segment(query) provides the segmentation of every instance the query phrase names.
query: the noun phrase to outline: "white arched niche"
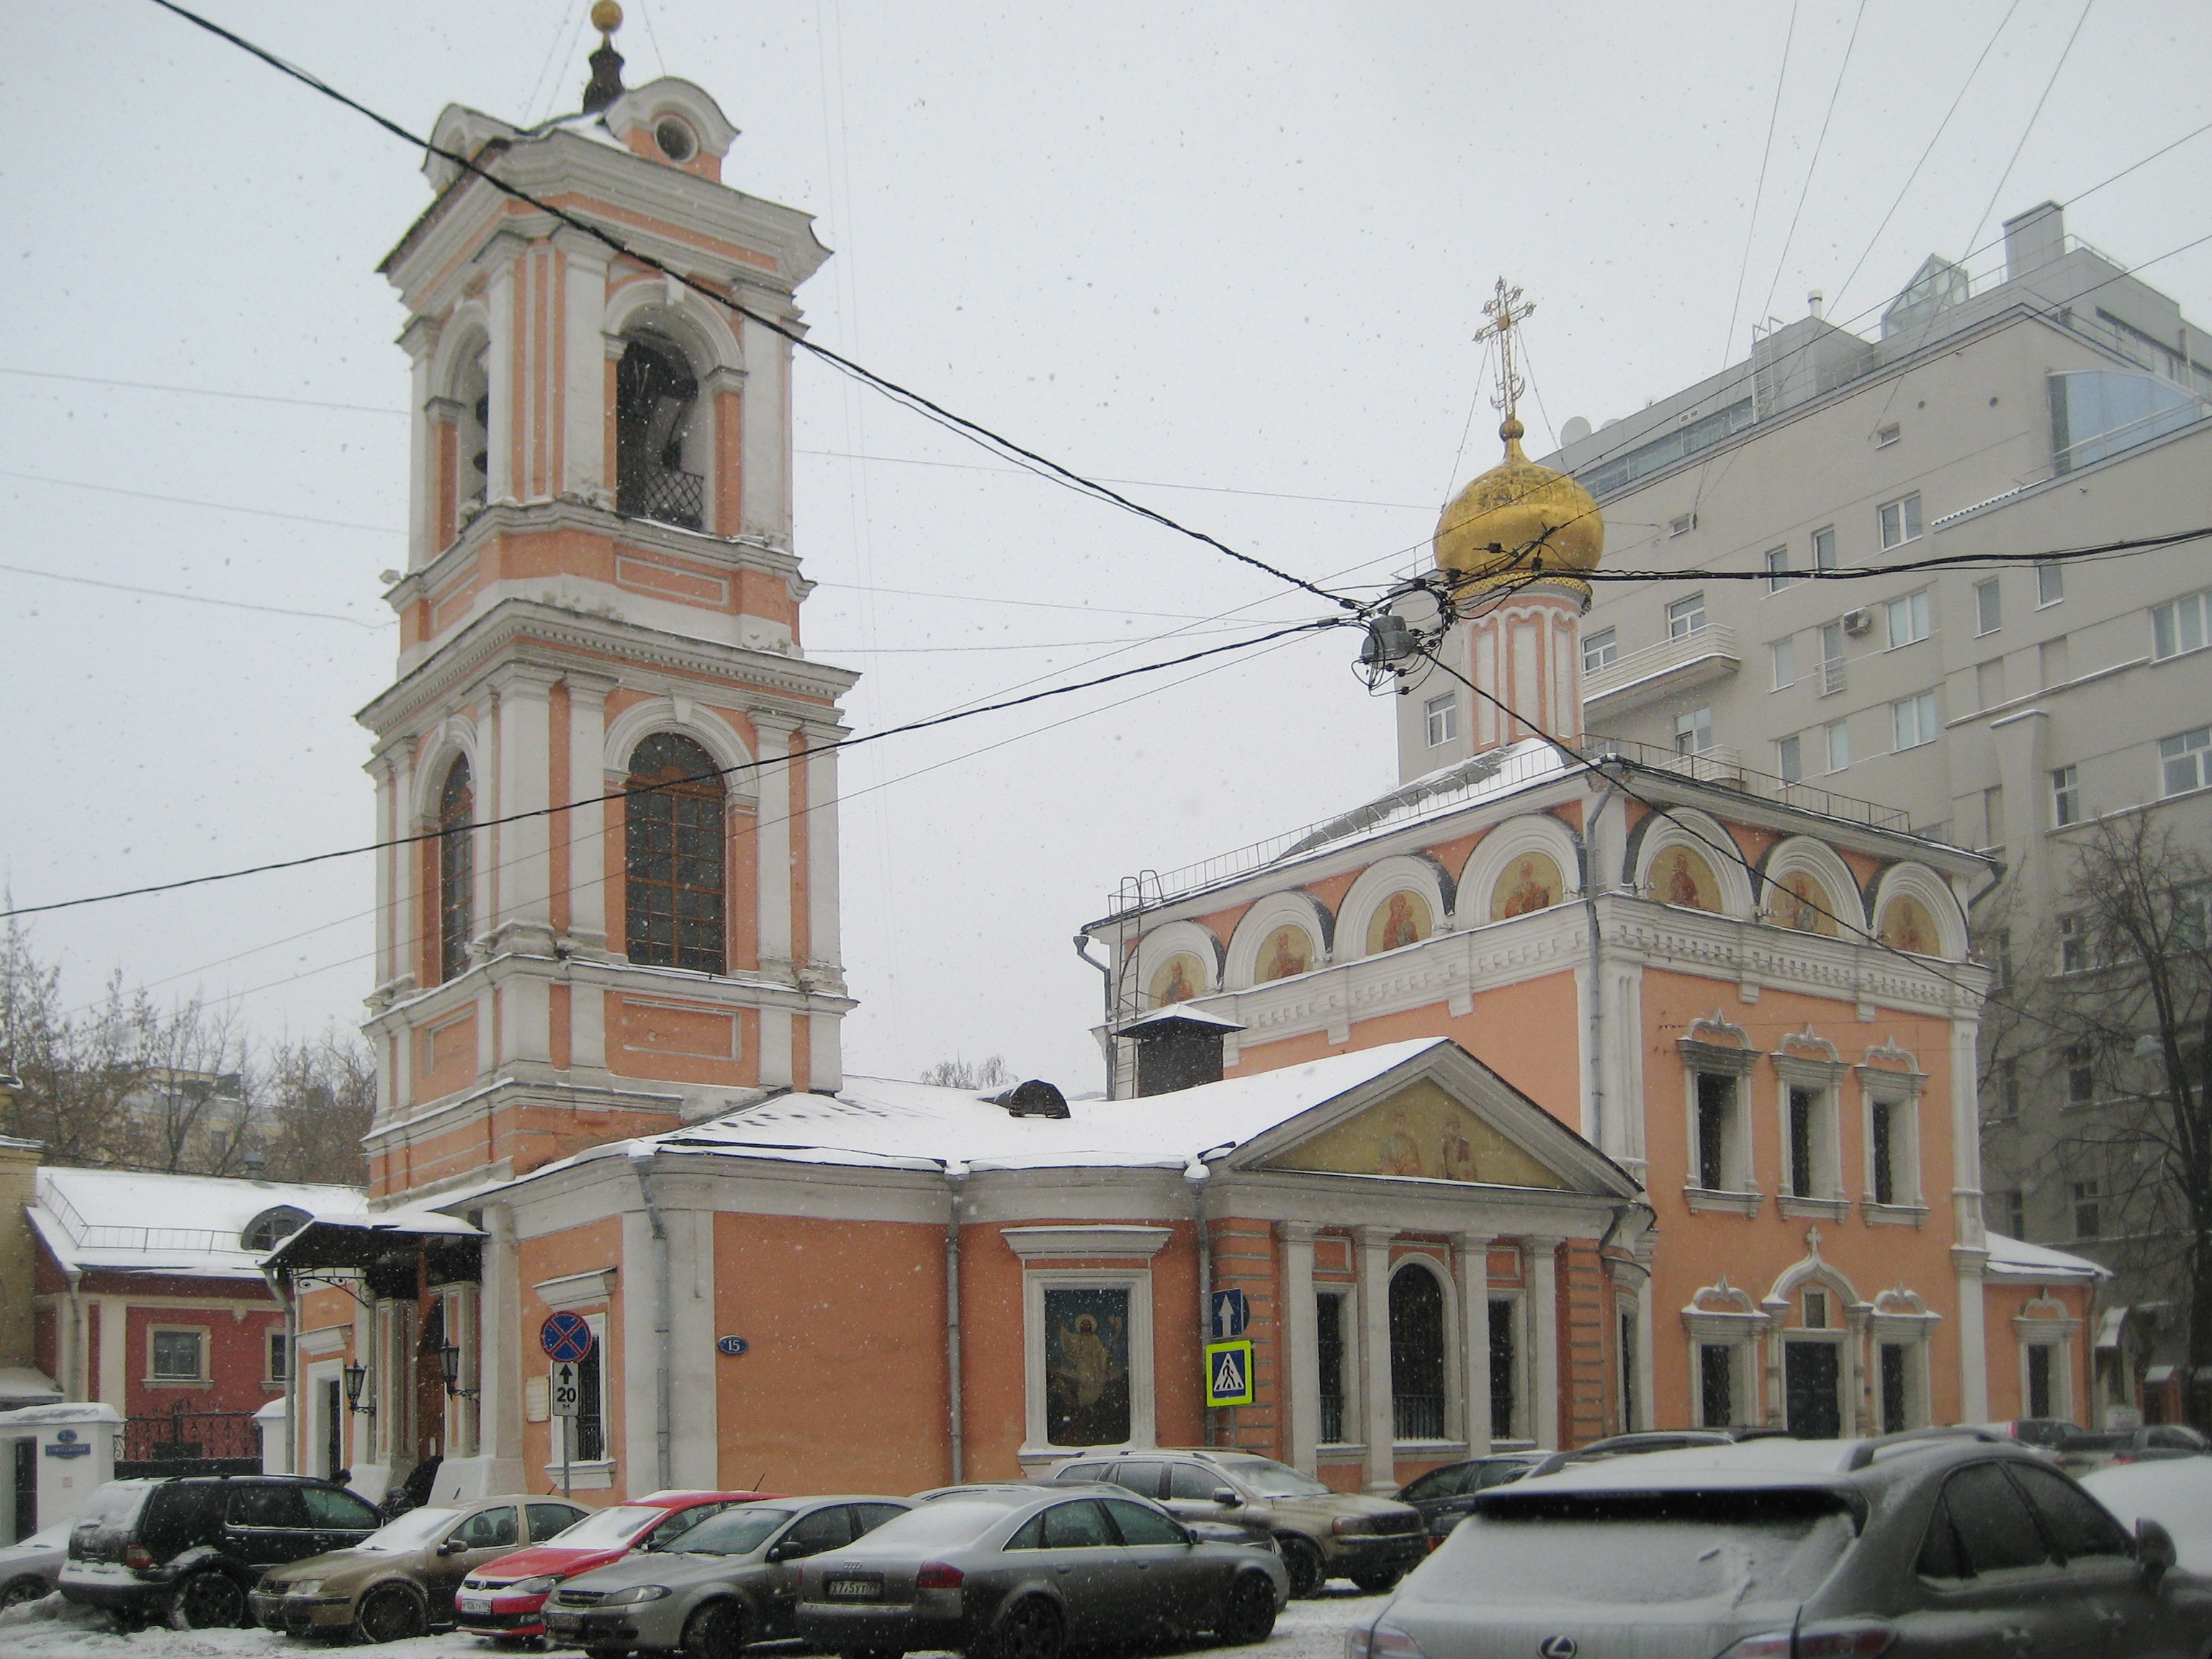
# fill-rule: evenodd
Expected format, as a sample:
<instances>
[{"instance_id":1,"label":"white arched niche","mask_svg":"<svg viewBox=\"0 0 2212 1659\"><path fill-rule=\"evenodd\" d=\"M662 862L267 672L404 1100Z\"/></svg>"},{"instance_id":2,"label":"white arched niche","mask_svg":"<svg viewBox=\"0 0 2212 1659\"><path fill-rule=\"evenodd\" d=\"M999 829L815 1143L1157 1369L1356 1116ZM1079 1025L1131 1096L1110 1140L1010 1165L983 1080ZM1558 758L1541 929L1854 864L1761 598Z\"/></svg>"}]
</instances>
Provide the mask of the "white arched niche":
<instances>
[{"instance_id":1,"label":"white arched niche","mask_svg":"<svg viewBox=\"0 0 2212 1659\"><path fill-rule=\"evenodd\" d=\"M1580 896L1579 849L1573 834L1565 823L1550 814L1531 812L1504 821L1486 835L1468 856L1458 885L1455 925L1462 928L1481 927L1492 921L1493 901L1499 885L1522 860L1540 855L1557 867L1560 884L1556 902Z\"/></svg>"},{"instance_id":2,"label":"white arched niche","mask_svg":"<svg viewBox=\"0 0 2212 1659\"><path fill-rule=\"evenodd\" d=\"M1871 917L1872 931L1883 943L1912 953L1960 960L1966 955L1968 932L1966 918L1948 884L1926 865L1908 861L1893 865L1881 874L1875 885ZM1935 928L1935 949L1917 948L1897 935L1889 908L1899 898L1916 901Z\"/></svg>"},{"instance_id":3,"label":"white arched niche","mask_svg":"<svg viewBox=\"0 0 2212 1659\"><path fill-rule=\"evenodd\" d=\"M1434 860L1420 854L1391 856L1370 866L1357 878L1340 906L1336 923L1336 959L1345 961L1381 952L1369 949L1369 935L1377 918L1384 915L1395 895L1412 893L1427 910L1427 929L1419 936L1424 939L1450 930L1449 878Z\"/></svg>"},{"instance_id":4,"label":"white arched niche","mask_svg":"<svg viewBox=\"0 0 2212 1659\"><path fill-rule=\"evenodd\" d=\"M1680 848L1695 855L1711 874L1718 895L1717 912L1741 921L1754 914L1749 875L1735 840L1720 823L1704 812L1674 806L1663 815L1650 815L1638 825L1634 864L1636 889L1644 896L1665 903L1678 903L1664 888L1663 878L1669 873L1668 854Z\"/></svg>"},{"instance_id":5,"label":"white arched niche","mask_svg":"<svg viewBox=\"0 0 2212 1659\"><path fill-rule=\"evenodd\" d=\"M1241 989L1255 985L1261 948L1279 927L1293 925L1304 928L1313 944L1313 955L1307 971L1322 967L1329 960L1334 917L1313 896L1298 889L1273 894L1256 902L1238 924L1231 939L1223 980L1226 988Z\"/></svg>"},{"instance_id":6,"label":"white arched niche","mask_svg":"<svg viewBox=\"0 0 2212 1659\"><path fill-rule=\"evenodd\" d=\"M1150 994L1154 977L1177 956L1186 956L1198 963L1200 970L1191 988L1191 996L1206 995L1221 988L1223 951L1218 940L1209 930L1193 921L1179 919L1149 930L1141 937L1123 972L1134 977L1123 984L1121 1006L1133 1006L1147 1012L1155 1006Z\"/></svg>"},{"instance_id":7,"label":"white arched niche","mask_svg":"<svg viewBox=\"0 0 2212 1659\"><path fill-rule=\"evenodd\" d=\"M1822 908L1832 914L1832 921L1820 917L1826 926L1802 927L1797 931L1829 933L1851 942L1864 942L1867 919L1856 880L1844 860L1827 844L1807 836L1792 836L1775 845L1761 862L1760 918L1786 927L1796 926L1790 914L1797 906L1785 885L1792 876L1809 876L1826 896Z\"/></svg>"}]
</instances>

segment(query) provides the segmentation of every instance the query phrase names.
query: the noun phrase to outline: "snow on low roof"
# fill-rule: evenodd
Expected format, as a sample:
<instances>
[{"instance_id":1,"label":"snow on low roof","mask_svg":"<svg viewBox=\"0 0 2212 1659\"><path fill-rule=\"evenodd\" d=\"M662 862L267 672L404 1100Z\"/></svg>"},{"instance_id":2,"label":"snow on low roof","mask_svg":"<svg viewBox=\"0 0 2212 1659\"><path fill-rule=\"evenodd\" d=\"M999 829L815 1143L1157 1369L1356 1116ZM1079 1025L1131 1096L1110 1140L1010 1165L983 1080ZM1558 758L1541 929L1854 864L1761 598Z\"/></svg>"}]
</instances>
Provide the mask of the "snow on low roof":
<instances>
[{"instance_id":1,"label":"snow on low roof","mask_svg":"<svg viewBox=\"0 0 2212 1659\"><path fill-rule=\"evenodd\" d=\"M2111 1277L2111 1271L2087 1259L2002 1235L1990 1233L1985 1236L1989 1255L1984 1272L2052 1279L2092 1281Z\"/></svg>"},{"instance_id":2,"label":"snow on low roof","mask_svg":"<svg viewBox=\"0 0 2212 1659\"><path fill-rule=\"evenodd\" d=\"M240 1237L255 1218L273 1208L288 1207L313 1217L362 1224L368 1214L364 1190L345 1186L290 1183L110 1170L43 1168L38 1171L30 1216L43 1242L64 1267L215 1277L259 1278L259 1254L245 1249Z\"/></svg>"},{"instance_id":3,"label":"snow on low roof","mask_svg":"<svg viewBox=\"0 0 2212 1659\"><path fill-rule=\"evenodd\" d=\"M851 1077L838 1097L790 1093L667 1134L596 1147L571 1161L653 1152L709 1154L863 1167L924 1169L964 1166L978 1170L1082 1166L1180 1168L1224 1152L1449 1042L1419 1038L1159 1096L1129 1100L1071 1100L1068 1118L1016 1117L974 1092L894 1079Z\"/></svg>"}]
</instances>

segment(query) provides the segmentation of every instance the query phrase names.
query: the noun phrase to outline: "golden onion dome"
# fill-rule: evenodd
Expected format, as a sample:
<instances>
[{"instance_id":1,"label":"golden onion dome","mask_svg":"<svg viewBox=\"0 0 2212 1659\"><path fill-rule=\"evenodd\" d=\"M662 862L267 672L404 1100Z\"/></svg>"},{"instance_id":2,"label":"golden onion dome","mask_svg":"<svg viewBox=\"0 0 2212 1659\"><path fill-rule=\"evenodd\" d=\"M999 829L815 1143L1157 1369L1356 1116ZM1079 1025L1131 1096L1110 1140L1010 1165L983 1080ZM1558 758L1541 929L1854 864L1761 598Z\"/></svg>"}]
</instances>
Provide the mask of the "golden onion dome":
<instances>
[{"instance_id":1,"label":"golden onion dome","mask_svg":"<svg viewBox=\"0 0 2212 1659\"><path fill-rule=\"evenodd\" d=\"M1590 494L1570 476L1528 460L1520 444L1525 428L1510 413L1498 428L1506 447L1503 463L1470 482L1445 507L1434 538L1434 557L1438 568L1462 574L1463 586L1486 586L1524 580L1536 570L1569 574L1595 568L1602 557L1603 520Z\"/></svg>"}]
</instances>

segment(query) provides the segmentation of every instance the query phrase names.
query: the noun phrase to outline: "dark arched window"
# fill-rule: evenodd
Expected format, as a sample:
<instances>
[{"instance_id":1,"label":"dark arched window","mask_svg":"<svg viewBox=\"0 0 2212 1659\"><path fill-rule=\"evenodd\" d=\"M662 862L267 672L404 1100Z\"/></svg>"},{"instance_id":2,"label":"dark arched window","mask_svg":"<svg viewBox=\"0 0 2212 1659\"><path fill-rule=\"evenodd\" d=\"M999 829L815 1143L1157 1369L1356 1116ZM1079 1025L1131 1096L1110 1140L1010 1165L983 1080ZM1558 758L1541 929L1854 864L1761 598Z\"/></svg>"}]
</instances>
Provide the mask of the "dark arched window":
<instances>
[{"instance_id":1,"label":"dark arched window","mask_svg":"<svg viewBox=\"0 0 2212 1659\"><path fill-rule=\"evenodd\" d=\"M1421 1266L1411 1265L1401 1269L1391 1280L1389 1291L1389 1319L1395 1435L1397 1439L1442 1439L1444 1435L1445 1329L1443 1288L1434 1274Z\"/></svg>"},{"instance_id":2,"label":"dark arched window","mask_svg":"<svg viewBox=\"0 0 2212 1659\"><path fill-rule=\"evenodd\" d=\"M704 477L700 471L685 469L698 383L682 353L665 342L633 337L627 344L617 370L617 510L627 516L649 519L696 530L704 521Z\"/></svg>"},{"instance_id":3,"label":"dark arched window","mask_svg":"<svg viewBox=\"0 0 2212 1659\"><path fill-rule=\"evenodd\" d=\"M627 787L633 791L626 804L626 952L633 963L689 969L719 975L726 971L725 787L714 762L696 742L672 733L658 733L645 739L634 753Z\"/></svg>"},{"instance_id":4,"label":"dark arched window","mask_svg":"<svg viewBox=\"0 0 2212 1659\"><path fill-rule=\"evenodd\" d=\"M468 965L468 947L472 933L473 884L473 848L471 828L474 815L471 769L466 757L458 757L449 768L441 796L438 855L439 971L441 982L457 977Z\"/></svg>"}]
</instances>

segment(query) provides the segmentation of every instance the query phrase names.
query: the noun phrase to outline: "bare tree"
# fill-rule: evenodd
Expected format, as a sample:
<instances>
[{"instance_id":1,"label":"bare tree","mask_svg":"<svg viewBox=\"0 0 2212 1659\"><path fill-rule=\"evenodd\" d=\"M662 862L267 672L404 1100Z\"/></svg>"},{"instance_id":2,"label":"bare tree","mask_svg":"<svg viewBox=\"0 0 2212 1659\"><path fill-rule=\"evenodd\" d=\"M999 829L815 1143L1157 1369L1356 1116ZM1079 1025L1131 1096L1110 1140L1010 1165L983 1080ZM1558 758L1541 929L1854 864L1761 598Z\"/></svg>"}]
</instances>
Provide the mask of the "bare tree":
<instances>
[{"instance_id":1,"label":"bare tree","mask_svg":"<svg viewBox=\"0 0 2212 1659\"><path fill-rule=\"evenodd\" d=\"M12 919L0 946L0 1065L22 1080L0 1132L45 1143L48 1162L59 1164L107 1166L131 1164L137 1139L131 1103L145 1085L150 1048L161 1022L144 992L126 995L119 970L108 980L100 1000L81 1010L69 1010L59 989L59 969L37 961L27 933Z\"/></svg>"},{"instance_id":2,"label":"bare tree","mask_svg":"<svg viewBox=\"0 0 2212 1659\"><path fill-rule=\"evenodd\" d=\"M152 1024L146 1036L143 1084L131 1100L136 1140L134 1162L137 1167L168 1173L229 1175L240 1173L253 1142L254 1110L246 1081L249 1055L246 1035L234 1008L210 1010L197 995Z\"/></svg>"},{"instance_id":3,"label":"bare tree","mask_svg":"<svg viewBox=\"0 0 2212 1659\"><path fill-rule=\"evenodd\" d=\"M276 1045L261 1068L258 1091L264 1106L268 1132L266 1176L270 1180L337 1184L366 1184L368 1170L362 1142L374 1117L377 1079L372 1054L358 1038L332 1030L319 1038Z\"/></svg>"},{"instance_id":4,"label":"bare tree","mask_svg":"<svg viewBox=\"0 0 2212 1659\"><path fill-rule=\"evenodd\" d=\"M2145 813L2100 822L2080 847L2053 935L2040 942L2054 970L2027 994L2034 1021L2014 1033L2027 1060L2061 1086L2073 1122L2054 1147L2069 1172L2079 1228L2116 1243L2119 1267L2169 1288L2185 1336L2188 1376L2212 1376L2212 863ZM2186 1410L2195 1422L2212 1418L2202 1383L2192 1383Z\"/></svg>"},{"instance_id":5,"label":"bare tree","mask_svg":"<svg viewBox=\"0 0 2212 1659\"><path fill-rule=\"evenodd\" d=\"M926 1085L969 1090L980 1090L1008 1085L1018 1080L1001 1055L994 1054L980 1062L970 1062L958 1056L935 1063L921 1072L919 1080Z\"/></svg>"}]
</instances>

